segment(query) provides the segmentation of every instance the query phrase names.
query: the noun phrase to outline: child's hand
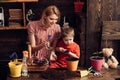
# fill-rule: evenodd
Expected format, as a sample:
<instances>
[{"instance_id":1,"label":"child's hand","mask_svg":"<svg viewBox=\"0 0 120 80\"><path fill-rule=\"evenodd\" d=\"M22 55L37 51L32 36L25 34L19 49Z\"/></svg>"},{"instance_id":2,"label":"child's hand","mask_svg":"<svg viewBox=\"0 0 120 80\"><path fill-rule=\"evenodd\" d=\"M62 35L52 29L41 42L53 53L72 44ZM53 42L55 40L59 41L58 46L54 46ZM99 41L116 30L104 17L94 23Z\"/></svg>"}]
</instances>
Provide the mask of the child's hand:
<instances>
[{"instance_id":1,"label":"child's hand","mask_svg":"<svg viewBox=\"0 0 120 80\"><path fill-rule=\"evenodd\" d=\"M59 47L59 51L63 53L66 51L68 50L63 48L64 47Z\"/></svg>"},{"instance_id":2,"label":"child's hand","mask_svg":"<svg viewBox=\"0 0 120 80\"><path fill-rule=\"evenodd\" d=\"M50 59L51 61L55 61L57 58L57 57L54 51L51 51Z\"/></svg>"},{"instance_id":3,"label":"child's hand","mask_svg":"<svg viewBox=\"0 0 120 80\"><path fill-rule=\"evenodd\" d=\"M70 51L66 50L65 49L64 54L68 54L69 52Z\"/></svg>"}]
</instances>

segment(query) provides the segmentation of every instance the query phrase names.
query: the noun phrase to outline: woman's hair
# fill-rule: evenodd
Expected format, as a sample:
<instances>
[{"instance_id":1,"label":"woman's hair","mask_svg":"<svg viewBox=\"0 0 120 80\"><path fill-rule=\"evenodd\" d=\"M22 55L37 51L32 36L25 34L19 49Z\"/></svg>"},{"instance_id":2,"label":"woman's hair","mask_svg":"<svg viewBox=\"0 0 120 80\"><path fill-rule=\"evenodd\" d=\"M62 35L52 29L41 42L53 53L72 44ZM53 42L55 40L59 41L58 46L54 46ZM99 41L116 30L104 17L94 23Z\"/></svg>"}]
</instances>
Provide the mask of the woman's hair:
<instances>
[{"instance_id":1,"label":"woman's hair","mask_svg":"<svg viewBox=\"0 0 120 80\"><path fill-rule=\"evenodd\" d=\"M42 24L45 25L46 23L46 17L51 15L54 14L58 16L58 22L60 19L60 12L58 8L54 5L51 5L46 8L44 10L41 17Z\"/></svg>"},{"instance_id":2,"label":"woman's hair","mask_svg":"<svg viewBox=\"0 0 120 80\"><path fill-rule=\"evenodd\" d=\"M71 27L67 25L67 26L62 27L62 31L61 36L62 38L69 37L74 37L75 33L74 35L74 29Z\"/></svg>"}]
</instances>

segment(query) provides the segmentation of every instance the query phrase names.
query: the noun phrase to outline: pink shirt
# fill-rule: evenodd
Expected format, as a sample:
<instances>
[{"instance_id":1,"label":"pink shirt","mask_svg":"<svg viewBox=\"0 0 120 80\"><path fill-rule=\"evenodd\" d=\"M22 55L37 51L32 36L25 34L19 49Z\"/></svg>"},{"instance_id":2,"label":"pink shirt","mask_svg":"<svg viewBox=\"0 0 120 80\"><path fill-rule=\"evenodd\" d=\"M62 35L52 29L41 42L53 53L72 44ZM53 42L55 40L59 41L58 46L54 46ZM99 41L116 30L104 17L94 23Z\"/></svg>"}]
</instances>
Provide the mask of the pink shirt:
<instances>
[{"instance_id":1,"label":"pink shirt","mask_svg":"<svg viewBox=\"0 0 120 80\"><path fill-rule=\"evenodd\" d=\"M44 41L48 40L48 35L52 36L51 37L50 39L51 41L51 45L54 41L55 40L60 36L61 28L60 30L60 25L56 24L51 26L47 28L44 27L46 26L41 26L41 22L39 21L33 21L29 23L28 26L28 35L31 34L33 34L35 37L35 41L36 43L34 44L38 45L42 43ZM48 51L44 46L43 48L36 52L37 54L38 52L37 57L38 59L42 59L48 57L47 54L48 56Z\"/></svg>"}]
</instances>

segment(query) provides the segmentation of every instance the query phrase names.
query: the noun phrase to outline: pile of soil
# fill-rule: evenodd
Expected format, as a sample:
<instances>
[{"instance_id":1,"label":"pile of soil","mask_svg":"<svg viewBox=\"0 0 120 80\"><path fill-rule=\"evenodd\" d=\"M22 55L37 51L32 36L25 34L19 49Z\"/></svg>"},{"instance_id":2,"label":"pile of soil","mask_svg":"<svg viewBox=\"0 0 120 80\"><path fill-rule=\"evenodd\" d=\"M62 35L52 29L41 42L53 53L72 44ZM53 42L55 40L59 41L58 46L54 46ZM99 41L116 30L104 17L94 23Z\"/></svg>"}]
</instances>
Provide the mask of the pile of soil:
<instances>
[{"instance_id":1,"label":"pile of soil","mask_svg":"<svg viewBox=\"0 0 120 80\"><path fill-rule=\"evenodd\" d=\"M49 69L41 73L41 77L45 79L52 80L63 80L68 79L72 80L73 77L73 80L75 80L75 78L79 78L80 80L80 73L75 71L73 72L69 71L66 69Z\"/></svg>"}]
</instances>

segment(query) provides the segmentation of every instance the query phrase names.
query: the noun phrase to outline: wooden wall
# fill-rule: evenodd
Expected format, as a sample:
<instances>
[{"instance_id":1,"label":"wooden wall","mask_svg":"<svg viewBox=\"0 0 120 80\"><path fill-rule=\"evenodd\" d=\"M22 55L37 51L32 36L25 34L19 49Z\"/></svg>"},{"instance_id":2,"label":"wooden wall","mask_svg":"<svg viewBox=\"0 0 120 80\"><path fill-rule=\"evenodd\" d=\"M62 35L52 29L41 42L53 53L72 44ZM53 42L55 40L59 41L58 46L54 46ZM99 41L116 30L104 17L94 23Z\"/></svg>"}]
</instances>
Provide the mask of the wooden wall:
<instances>
[{"instance_id":1,"label":"wooden wall","mask_svg":"<svg viewBox=\"0 0 120 80\"><path fill-rule=\"evenodd\" d=\"M120 5L119 7L120 1L118 0L86 0L88 1L87 4L87 20L86 37L86 49L87 57L86 62L87 60L86 64L89 60L90 55L91 56L93 52L97 51L101 51L103 49L101 48L108 47L112 47L114 50L113 54L119 61L120 63L120 53L119 55L120 50L119 45L120 41L119 40L119 35L117 38L114 36L112 36L112 34L118 32L119 34L120 30L119 32L119 26L120 26L117 22L117 20L119 24L120 16ZM107 22L108 20L108 24L107 25L109 30L110 28L113 32L112 31L110 35L109 34L109 38L104 38L106 37L102 36L104 30L103 29L107 26L104 24L106 20ZM116 22L112 24L110 21L113 21ZM111 29L113 29L112 26L114 27L115 26L114 30ZM88 64L86 65L91 65L89 64ZM118 35L117 33L116 35ZM106 42L107 40L107 44Z\"/></svg>"},{"instance_id":2,"label":"wooden wall","mask_svg":"<svg viewBox=\"0 0 120 80\"><path fill-rule=\"evenodd\" d=\"M65 16L67 17L67 21L69 21L70 25L71 25L75 28L76 32L77 35L75 39L78 44L80 44L81 48L81 65L89 67L90 66L89 59L93 52L98 51L99 51L104 47L106 47L106 39L105 41L102 37L103 22L106 21L119 21L120 19L120 8L119 3L120 5L120 0L87 0L83 0L87 2L86 7L87 5L87 16L83 14L78 13L74 13L73 0L39 0L39 2L37 3L26 3L26 12L31 8L35 13L38 16L40 16L43 9L47 6L51 4L54 4L58 6L61 12L61 16L62 15L60 24L62 27L63 21L63 17ZM25 49L26 44L25 43L27 40L27 31L25 30L9 31L0 31L0 45L1 51L0 49L0 54L5 54L6 57L9 51L10 53L13 47L13 51L18 49L18 45L20 47L18 51L20 52L21 50ZM113 40L107 40L107 47L113 47L114 49L114 53L113 53L119 61L120 62L120 56L119 52L120 52L119 46L120 42L118 38L117 40L111 39ZM4 55L0 55L1 59ZM34 19L38 19L40 17L38 17ZM9 38L11 40L5 40ZM11 47L10 49L9 45L11 45ZM5 43L9 43L10 44L5 44ZM5 50L3 49L8 48ZM16 41L17 39L18 43ZM87 22L86 20L87 18ZM22 48L21 46L22 44Z\"/></svg>"},{"instance_id":3,"label":"wooden wall","mask_svg":"<svg viewBox=\"0 0 120 80\"><path fill-rule=\"evenodd\" d=\"M16 52L18 54L19 58L22 57L22 50L26 50L27 48L26 42L27 40L27 34L26 30L7 30L5 31L0 31L0 52L1 56L0 54L0 60L4 60L5 59L9 60L10 59L10 55L14 52Z\"/></svg>"},{"instance_id":4,"label":"wooden wall","mask_svg":"<svg viewBox=\"0 0 120 80\"><path fill-rule=\"evenodd\" d=\"M59 7L57 8L59 8L61 12L61 17L60 24L62 27L63 23L63 19L65 15L66 17L66 21L69 22L70 26L72 26L75 30L76 35L75 38L75 42L76 42L80 45L81 49L81 53L80 66L85 66L85 59L84 61L85 57L85 17L86 19L85 14L85 7L84 5L83 13L76 13L74 12L74 8L73 4L74 0L39 0L39 2L37 3L26 3L26 14L29 9L32 9L35 14L35 15L33 19L33 20L37 20L39 19L44 8L49 5L55 5ZM27 37L27 30L8 30L4 31L5 30L1 31L0 32L0 49L1 47L0 54L3 54L1 55L0 55L0 59L8 59L10 54L15 51L19 54L19 57L21 57L22 50L26 50L27 48L27 43L26 45ZM11 2L12 6L10 6L6 3L4 6L1 2L0 4L1 4L0 6L2 6L7 9L5 10L6 16L7 19L9 16L8 11L7 11L9 7L21 7L19 3L13 4ZM85 1L87 0L82 0ZM20 6L15 6L18 5ZM5 22L7 23L7 21ZM9 24L5 24L7 25Z\"/></svg>"}]
</instances>

